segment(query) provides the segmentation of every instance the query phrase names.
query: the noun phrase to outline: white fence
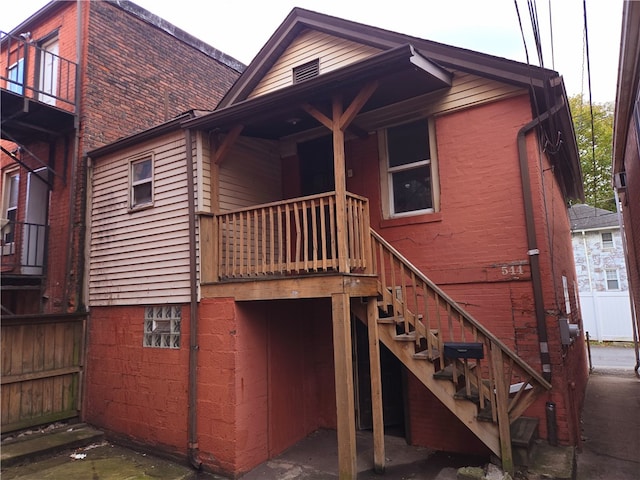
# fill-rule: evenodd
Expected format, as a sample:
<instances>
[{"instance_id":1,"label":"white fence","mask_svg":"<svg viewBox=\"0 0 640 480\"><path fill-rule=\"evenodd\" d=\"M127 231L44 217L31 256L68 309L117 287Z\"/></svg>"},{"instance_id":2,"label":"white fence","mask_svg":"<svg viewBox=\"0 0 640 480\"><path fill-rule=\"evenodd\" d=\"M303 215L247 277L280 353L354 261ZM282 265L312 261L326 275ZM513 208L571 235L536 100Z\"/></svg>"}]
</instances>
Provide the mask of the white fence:
<instances>
[{"instance_id":1,"label":"white fence","mask_svg":"<svg viewBox=\"0 0 640 480\"><path fill-rule=\"evenodd\" d=\"M580 305L582 314L584 330L588 332L592 340L601 341L633 341L629 291L606 291L604 292L580 292Z\"/></svg>"}]
</instances>

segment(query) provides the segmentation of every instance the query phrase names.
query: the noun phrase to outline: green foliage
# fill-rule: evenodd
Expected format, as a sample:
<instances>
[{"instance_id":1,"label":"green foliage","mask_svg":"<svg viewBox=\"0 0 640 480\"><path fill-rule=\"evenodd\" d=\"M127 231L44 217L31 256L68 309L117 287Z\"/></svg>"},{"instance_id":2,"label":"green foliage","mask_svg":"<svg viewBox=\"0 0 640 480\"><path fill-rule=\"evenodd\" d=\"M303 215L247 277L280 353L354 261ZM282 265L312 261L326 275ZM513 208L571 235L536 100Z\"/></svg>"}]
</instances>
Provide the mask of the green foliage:
<instances>
[{"instance_id":1,"label":"green foliage","mask_svg":"<svg viewBox=\"0 0 640 480\"><path fill-rule=\"evenodd\" d=\"M590 107L588 100L581 95L576 95L569 98L582 170L586 204L616 212L614 192L612 185L612 147L614 112L613 102L595 103ZM592 127L592 118L591 111L593 111L593 130Z\"/></svg>"}]
</instances>

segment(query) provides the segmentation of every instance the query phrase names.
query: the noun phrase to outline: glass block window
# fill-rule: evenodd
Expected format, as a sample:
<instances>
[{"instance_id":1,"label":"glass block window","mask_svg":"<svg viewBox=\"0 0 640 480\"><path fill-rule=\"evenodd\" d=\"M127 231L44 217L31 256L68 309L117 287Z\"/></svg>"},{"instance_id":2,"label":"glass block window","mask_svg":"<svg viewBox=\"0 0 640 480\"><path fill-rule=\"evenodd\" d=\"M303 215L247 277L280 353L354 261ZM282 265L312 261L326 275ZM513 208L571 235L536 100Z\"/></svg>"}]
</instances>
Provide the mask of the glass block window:
<instances>
[{"instance_id":1,"label":"glass block window","mask_svg":"<svg viewBox=\"0 0 640 480\"><path fill-rule=\"evenodd\" d=\"M162 306L149 306L145 307L144 334L143 345L146 347L180 349L181 313L181 306L177 305L164 305Z\"/></svg>"}]
</instances>

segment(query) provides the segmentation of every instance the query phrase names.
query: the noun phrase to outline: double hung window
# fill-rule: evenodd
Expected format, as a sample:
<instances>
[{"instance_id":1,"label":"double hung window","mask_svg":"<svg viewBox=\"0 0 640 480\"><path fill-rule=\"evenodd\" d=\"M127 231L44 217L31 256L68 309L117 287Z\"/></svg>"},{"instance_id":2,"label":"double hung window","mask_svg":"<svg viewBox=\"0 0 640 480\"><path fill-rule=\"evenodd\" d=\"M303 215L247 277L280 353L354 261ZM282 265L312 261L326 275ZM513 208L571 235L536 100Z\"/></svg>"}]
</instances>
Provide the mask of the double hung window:
<instances>
[{"instance_id":1,"label":"double hung window","mask_svg":"<svg viewBox=\"0 0 640 480\"><path fill-rule=\"evenodd\" d=\"M130 166L131 170L130 175L130 205L133 209L153 204L153 157L149 155L142 158L131 161Z\"/></svg>"},{"instance_id":2,"label":"double hung window","mask_svg":"<svg viewBox=\"0 0 640 480\"><path fill-rule=\"evenodd\" d=\"M428 119L422 119L413 122L390 127L384 133L386 140L386 158L384 164L384 174L387 184L389 217L434 212L436 208L436 198L434 190L434 152Z\"/></svg>"}]
</instances>

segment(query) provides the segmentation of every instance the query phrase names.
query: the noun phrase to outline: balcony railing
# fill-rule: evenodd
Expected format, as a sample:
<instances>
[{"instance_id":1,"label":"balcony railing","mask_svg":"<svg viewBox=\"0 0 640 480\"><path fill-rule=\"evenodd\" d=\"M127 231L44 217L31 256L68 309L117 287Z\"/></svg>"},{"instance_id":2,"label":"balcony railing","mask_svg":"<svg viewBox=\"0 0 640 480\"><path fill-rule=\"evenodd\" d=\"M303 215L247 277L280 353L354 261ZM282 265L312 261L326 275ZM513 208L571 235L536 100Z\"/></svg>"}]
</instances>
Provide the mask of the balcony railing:
<instances>
[{"instance_id":1,"label":"balcony railing","mask_svg":"<svg viewBox=\"0 0 640 480\"><path fill-rule=\"evenodd\" d=\"M369 216L367 199L351 194L346 195L345 229L337 229L337 201L335 192L320 194L241 209L210 217L202 217L201 225L205 248L213 250L212 258L207 259L209 252L203 252L204 263L214 263L202 267L208 271L213 266L212 273L203 275L203 281L216 281L246 278L259 278L339 271L338 231L347 236L347 264L350 272L363 272L367 269L369 246Z\"/></svg>"},{"instance_id":2,"label":"balcony railing","mask_svg":"<svg viewBox=\"0 0 640 480\"><path fill-rule=\"evenodd\" d=\"M2 68L0 72L0 87L16 94L70 111L75 111L76 99L76 82L77 64L54 53L23 36L16 36L0 31L0 64Z\"/></svg>"},{"instance_id":3,"label":"balcony railing","mask_svg":"<svg viewBox=\"0 0 640 480\"><path fill-rule=\"evenodd\" d=\"M24 275L43 275L44 273L48 235L48 225L2 220L1 237L1 269L3 273L10 273Z\"/></svg>"}]
</instances>

